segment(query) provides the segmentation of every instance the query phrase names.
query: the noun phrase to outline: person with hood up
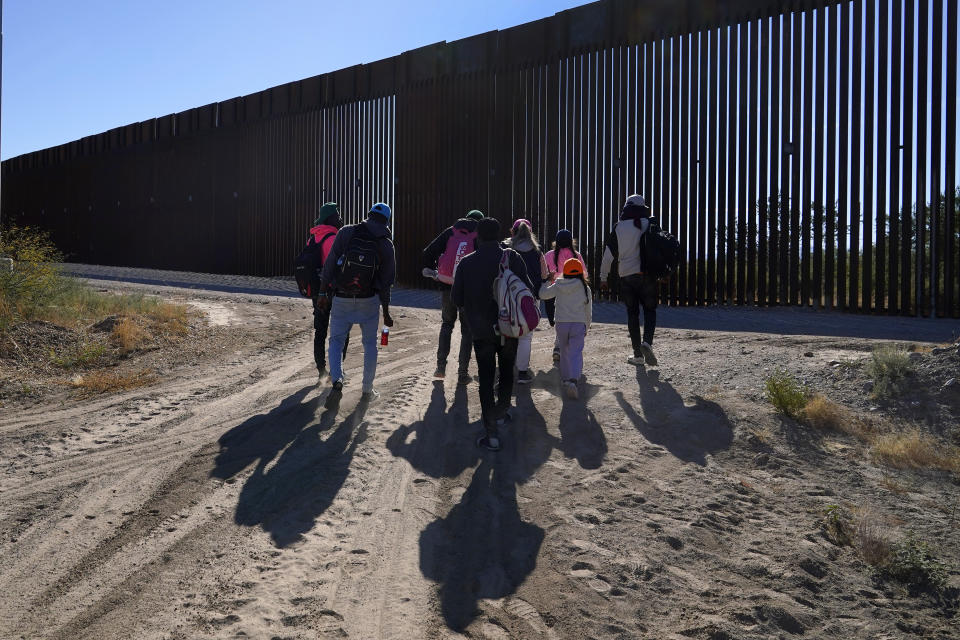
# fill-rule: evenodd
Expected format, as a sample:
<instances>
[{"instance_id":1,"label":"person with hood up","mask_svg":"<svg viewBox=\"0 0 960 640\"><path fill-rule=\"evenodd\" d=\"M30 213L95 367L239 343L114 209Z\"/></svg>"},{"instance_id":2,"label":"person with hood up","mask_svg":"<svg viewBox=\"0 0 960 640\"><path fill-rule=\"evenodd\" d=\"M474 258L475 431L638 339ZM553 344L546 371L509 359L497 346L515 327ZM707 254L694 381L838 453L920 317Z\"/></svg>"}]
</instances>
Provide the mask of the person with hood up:
<instances>
[{"instance_id":1,"label":"person with hood up","mask_svg":"<svg viewBox=\"0 0 960 640\"><path fill-rule=\"evenodd\" d=\"M471 210L463 217L439 234L423 251L423 275L444 284L441 291L441 324L437 352L437 365L434 377L444 378L454 326L459 316L461 339L458 362L458 384L468 384L471 379L468 371L472 342L469 326L462 313L453 302L450 293L450 287L460 261L474 251L477 225L485 216L480 210Z\"/></svg>"},{"instance_id":2,"label":"person with hood up","mask_svg":"<svg viewBox=\"0 0 960 640\"><path fill-rule=\"evenodd\" d=\"M476 251L462 259L457 269L451 293L454 303L463 310L471 331L478 370L478 381L481 410L485 433L477 442L478 446L493 451L500 450L498 427L509 411L514 381L513 370L517 352L518 339L500 336L496 329L499 312L493 289L493 282L499 274L504 252L508 252L508 267L530 288L524 260L514 250L502 248L499 242L500 222L494 218L486 218L478 222L477 229L478 234ZM499 363L499 379L495 400L494 383Z\"/></svg>"},{"instance_id":3,"label":"person with hood up","mask_svg":"<svg viewBox=\"0 0 960 640\"><path fill-rule=\"evenodd\" d=\"M551 283L545 282L539 291L541 300L555 300L556 328L560 350L560 368L561 382L568 396L573 399L578 398L578 384L582 372L584 340L592 320L592 297L582 262L576 258L569 258L563 263L562 277Z\"/></svg>"},{"instance_id":4,"label":"person with hood up","mask_svg":"<svg viewBox=\"0 0 960 640\"><path fill-rule=\"evenodd\" d=\"M343 225L337 202L328 202L323 204L314 222L314 226L310 230L312 241L318 246L321 253L321 265L325 264L338 231ZM318 305L318 295L313 295L314 337L314 356L319 375L322 379L326 372L326 344L328 330L330 310L329 305ZM349 335L344 344L343 352L345 357L349 339Z\"/></svg>"},{"instance_id":5,"label":"person with hood up","mask_svg":"<svg viewBox=\"0 0 960 640\"><path fill-rule=\"evenodd\" d=\"M545 259L534 234L529 220L520 218L515 221L511 230L511 237L507 239L506 245L520 254L526 266L526 270L530 284L530 291L536 297L539 292L542 282L549 278L549 273ZM529 367L532 345L532 332L519 339L516 361L518 384L530 384L533 378L529 371Z\"/></svg>"},{"instance_id":6,"label":"person with hood up","mask_svg":"<svg viewBox=\"0 0 960 640\"><path fill-rule=\"evenodd\" d=\"M648 230L650 223L650 209L642 195L634 194L627 198L618 222L607 238L600 270L600 289L607 289L607 279L614 261L619 260L619 270L620 294L626 307L629 333L634 354L626 361L634 365L647 364L655 367L658 363L652 347L656 323L656 311L659 293L659 282L657 277L644 273L643 257L641 250L641 237ZM642 334L639 320L642 306L644 323Z\"/></svg>"},{"instance_id":7,"label":"person with hood up","mask_svg":"<svg viewBox=\"0 0 960 640\"><path fill-rule=\"evenodd\" d=\"M373 386L376 371L379 312L382 306L384 326L393 327L393 321L389 312L391 288L395 279L395 251L388 225L391 215L390 207L383 202L372 205L365 222L345 226L338 232L323 269L318 305L330 307L330 335L329 342L330 374L334 392L339 393L343 387L342 355L352 324L360 324L364 354L362 389L364 399L372 400L379 397Z\"/></svg>"},{"instance_id":8,"label":"person with hood up","mask_svg":"<svg viewBox=\"0 0 960 640\"><path fill-rule=\"evenodd\" d=\"M554 282L561 273L563 266L568 259L575 258L585 265L583 258L577 250L576 242L569 230L563 228L557 232L552 249L546 253L544 257L549 273L550 282ZM551 327L555 326L555 299L544 299L548 321ZM559 334L556 334L553 355L553 359L556 364L560 359Z\"/></svg>"}]
</instances>

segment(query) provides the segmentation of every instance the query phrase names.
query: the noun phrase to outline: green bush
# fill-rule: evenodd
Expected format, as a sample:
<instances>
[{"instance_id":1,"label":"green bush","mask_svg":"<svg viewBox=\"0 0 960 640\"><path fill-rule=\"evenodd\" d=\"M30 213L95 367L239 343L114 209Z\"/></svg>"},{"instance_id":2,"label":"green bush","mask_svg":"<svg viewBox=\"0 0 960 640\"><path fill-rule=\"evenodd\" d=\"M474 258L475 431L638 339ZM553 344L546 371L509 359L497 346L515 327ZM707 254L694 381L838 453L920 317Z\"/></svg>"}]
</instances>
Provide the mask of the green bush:
<instances>
[{"instance_id":1,"label":"green bush","mask_svg":"<svg viewBox=\"0 0 960 640\"><path fill-rule=\"evenodd\" d=\"M866 370L873 380L873 397L880 398L901 393L905 388L906 381L914 369L908 352L904 347L893 345L882 345L875 348Z\"/></svg>"},{"instance_id":2,"label":"green bush","mask_svg":"<svg viewBox=\"0 0 960 640\"><path fill-rule=\"evenodd\" d=\"M14 264L13 270L0 269L0 331L5 330L17 319L31 316L34 310L47 304L63 288L64 280L55 267L61 256L45 232L29 228L11 227L0 232L0 254L13 258Z\"/></svg>"},{"instance_id":3,"label":"green bush","mask_svg":"<svg viewBox=\"0 0 960 640\"><path fill-rule=\"evenodd\" d=\"M948 572L945 564L935 559L926 543L918 539L911 531L904 539L892 545L890 556L886 563L880 567L880 574L904 584L914 593L924 592L941 593L947 588L948 580L947 576Z\"/></svg>"},{"instance_id":4,"label":"green bush","mask_svg":"<svg viewBox=\"0 0 960 640\"><path fill-rule=\"evenodd\" d=\"M768 399L780 413L792 418L797 418L807 403L808 391L793 376L784 370L779 370L766 379L765 383Z\"/></svg>"}]
</instances>

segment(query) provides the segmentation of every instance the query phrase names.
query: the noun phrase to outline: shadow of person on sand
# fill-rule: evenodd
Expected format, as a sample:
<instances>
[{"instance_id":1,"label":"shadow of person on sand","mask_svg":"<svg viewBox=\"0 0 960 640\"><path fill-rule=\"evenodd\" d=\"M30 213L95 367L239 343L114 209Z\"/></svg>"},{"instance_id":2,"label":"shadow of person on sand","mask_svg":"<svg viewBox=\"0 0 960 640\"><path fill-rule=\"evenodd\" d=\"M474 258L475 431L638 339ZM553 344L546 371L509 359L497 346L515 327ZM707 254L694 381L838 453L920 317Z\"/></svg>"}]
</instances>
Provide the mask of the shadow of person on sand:
<instances>
[{"instance_id":1,"label":"shadow of person on sand","mask_svg":"<svg viewBox=\"0 0 960 640\"><path fill-rule=\"evenodd\" d=\"M481 461L460 501L446 516L429 524L420 535L420 568L423 575L439 584L442 615L448 627L461 632L477 615L478 599L499 599L513 594L535 568L538 554L545 534L542 528L522 520L517 503L517 484L515 475L510 472L510 463L496 459L493 454Z\"/></svg>"},{"instance_id":2,"label":"shadow of person on sand","mask_svg":"<svg viewBox=\"0 0 960 640\"><path fill-rule=\"evenodd\" d=\"M565 395L561 385L558 371L556 367L550 370L542 370L535 374L532 383L529 387L517 387L518 407L522 398L530 399L530 389L540 389L545 390L562 399L563 403L558 426L561 436L558 448L569 458L575 458L581 467L587 469L596 469L601 466L608 450L606 439L601 425L587 405L587 401L599 392L600 386L591 384L582 376L578 387L579 396L577 400L564 399Z\"/></svg>"},{"instance_id":3,"label":"shadow of person on sand","mask_svg":"<svg viewBox=\"0 0 960 640\"><path fill-rule=\"evenodd\" d=\"M287 434L295 430L293 438L286 438L291 443L285 448L270 447L270 452L260 455L256 467L241 489L234 517L236 523L245 526L260 526L269 533L276 547L285 547L301 539L303 534L313 528L316 518L330 506L348 476L356 448L366 439L366 424L361 422L370 403L363 399L325 440L321 436L335 424L338 415L340 395L328 396L325 410L315 425L302 428L313 421L316 399L303 405L304 409L292 412L296 419L289 418L292 413L273 410L267 416L278 414L272 421L257 421L256 428L265 434L274 429ZM227 478L246 467L226 464L217 466L212 475ZM244 432L250 428L247 423L258 419L253 418L232 430ZM283 452L274 464L270 464L282 448ZM278 444L279 438L269 444Z\"/></svg>"},{"instance_id":4,"label":"shadow of person on sand","mask_svg":"<svg viewBox=\"0 0 960 640\"><path fill-rule=\"evenodd\" d=\"M444 414L442 385L437 385L423 420L397 430L387 442L391 452L406 459L418 470L434 477L455 477L479 462L461 499L445 516L429 524L420 536L420 565L423 575L439 584L442 614L450 629L462 630L476 617L478 599L497 599L511 595L534 569L544 535L543 529L522 519L518 506L517 487L528 481L535 471L544 464L559 441L548 433L545 420L533 404L528 390L518 392L514 417L501 431L505 446L499 453L480 452L473 441L482 428L479 422L469 423L456 408L460 397L466 398L466 388L458 387L451 410Z\"/></svg>"},{"instance_id":5,"label":"shadow of person on sand","mask_svg":"<svg viewBox=\"0 0 960 640\"><path fill-rule=\"evenodd\" d=\"M443 380L436 380L434 385L429 404L421 420L400 427L388 437L386 445L392 455L406 459L414 468L433 478L454 477L476 464L479 457L479 449L468 445L461 428L468 423L466 407L466 385L459 385L455 392L453 404L447 409Z\"/></svg>"},{"instance_id":6,"label":"shadow of person on sand","mask_svg":"<svg viewBox=\"0 0 960 640\"><path fill-rule=\"evenodd\" d=\"M627 401L621 391L614 392L617 400L627 417L648 441L662 446L677 458L703 466L706 462L706 455L729 448L733 439L732 425L721 407L717 404L698 396L694 397L692 406L687 406L680 395L668 382L660 380L659 370L648 371L638 366L637 377L643 417Z\"/></svg>"}]
</instances>

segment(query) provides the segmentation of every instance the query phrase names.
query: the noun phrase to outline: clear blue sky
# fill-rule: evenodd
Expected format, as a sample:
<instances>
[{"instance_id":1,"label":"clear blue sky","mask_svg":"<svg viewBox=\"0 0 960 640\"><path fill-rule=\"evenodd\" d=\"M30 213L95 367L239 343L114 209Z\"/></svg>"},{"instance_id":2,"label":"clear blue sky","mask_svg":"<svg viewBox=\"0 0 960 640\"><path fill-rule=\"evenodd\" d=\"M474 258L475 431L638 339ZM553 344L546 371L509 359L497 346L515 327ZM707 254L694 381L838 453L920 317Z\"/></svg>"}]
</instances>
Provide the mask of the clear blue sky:
<instances>
[{"instance_id":1,"label":"clear blue sky","mask_svg":"<svg viewBox=\"0 0 960 640\"><path fill-rule=\"evenodd\" d=\"M370 62L441 40L449 41L542 18L586 2L582 0L489 0L470 2L431 0L380 0L348 1L288 0L4 0L3 13L2 140L0 158L5 159L124 125L249 93L360 63Z\"/></svg>"}]
</instances>

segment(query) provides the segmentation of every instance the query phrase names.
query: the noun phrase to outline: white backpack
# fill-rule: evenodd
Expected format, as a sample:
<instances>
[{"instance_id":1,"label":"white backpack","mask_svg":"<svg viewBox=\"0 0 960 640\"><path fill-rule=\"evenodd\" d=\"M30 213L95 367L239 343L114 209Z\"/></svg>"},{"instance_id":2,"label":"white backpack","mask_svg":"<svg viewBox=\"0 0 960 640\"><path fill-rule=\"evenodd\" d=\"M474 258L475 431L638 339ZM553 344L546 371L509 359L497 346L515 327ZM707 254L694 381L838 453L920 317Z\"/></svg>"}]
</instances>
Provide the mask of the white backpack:
<instances>
[{"instance_id":1,"label":"white backpack","mask_svg":"<svg viewBox=\"0 0 960 640\"><path fill-rule=\"evenodd\" d=\"M523 280L509 268L509 252L504 250L500 261L499 272L493 283L493 294L498 306L498 315L496 329L499 335L504 337L517 338L524 336L534 331L540 320L539 306L536 299Z\"/></svg>"}]
</instances>

